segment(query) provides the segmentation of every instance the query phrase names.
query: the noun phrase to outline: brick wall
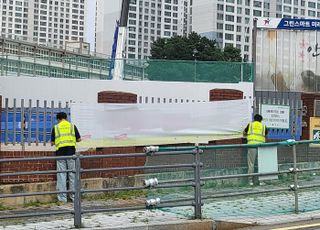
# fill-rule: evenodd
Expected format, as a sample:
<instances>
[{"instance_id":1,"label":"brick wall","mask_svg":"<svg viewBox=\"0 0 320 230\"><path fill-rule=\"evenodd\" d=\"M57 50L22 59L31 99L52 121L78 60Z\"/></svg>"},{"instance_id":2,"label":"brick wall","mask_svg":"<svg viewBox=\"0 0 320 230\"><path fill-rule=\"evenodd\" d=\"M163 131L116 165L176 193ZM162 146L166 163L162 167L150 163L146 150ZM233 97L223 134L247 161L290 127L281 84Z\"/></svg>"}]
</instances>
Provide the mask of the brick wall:
<instances>
[{"instance_id":1,"label":"brick wall","mask_svg":"<svg viewBox=\"0 0 320 230\"><path fill-rule=\"evenodd\" d=\"M243 99L243 92L239 90L231 89L211 89L209 93L209 100L212 101L217 101L230 100L234 100Z\"/></svg>"},{"instance_id":2,"label":"brick wall","mask_svg":"<svg viewBox=\"0 0 320 230\"><path fill-rule=\"evenodd\" d=\"M307 112L306 116L303 116L303 123L304 121L307 125L307 126L302 128L302 140L306 140L309 139L310 118L310 117L314 116L314 100L320 100L320 95L318 92L317 94L313 93L302 93L301 98L303 103L304 104L302 105L307 107Z\"/></svg>"},{"instance_id":3,"label":"brick wall","mask_svg":"<svg viewBox=\"0 0 320 230\"><path fill-rule=\"evenodd\" d=\"M127 92L111 91L102 91L98 93L98 103L137 103L137 95L132 93Z\"/></svg>"},{"instance_id":4,"label":"brick wall","mask_svg":"<svg viewBox=\"0 0 320 230\"><path fill-rule=\"evenodd\" d=\"M81 168L86 169L94 169L120 167L139 166L144 166L145 162L145 157L130 157L126 158L106 158L84 159L81 160ZM37 161L28 161L18 162L0 163L0 173L27 172L56 170L56 160L39 160ZM0 184L28 183L56 181L56 174L45 174L43 175L24 175L14 176L0 177ZM50 151L1 151L0 159L17 158L38 158L51 156L55 156L55 153ZM98 149L98 151L92 151L82 152L83 155L95 155L110 154L131 153L142 152L142 147L115 147L109 148ZM135 175L143 172L143 170L132 170L128 171L95 172L81 173L81 178L85 179L90 178L102 178L113 177L121 175Z\"/></svg>"},{"instance_id":5,"label":"brick wall","mask_svg":"<svg viewBox=\"0 0 320 230\"><path fill-rule=\"evenodd\" d=\"M46 160L42 161L30 161L18 162L0 163L0 172L2 173L25 172L53 170L56 170L56 165L55 161L51 160ZM44 182L56 180L56 176L52 174L53 175L28 175L14 176L0 177L0 184L24 183L25 182ZM0 159L15 158L24 158L31 157L29 158L37 157L54 156L54 152L46 151L1 151Z\"/></svg>"}]
</instances>

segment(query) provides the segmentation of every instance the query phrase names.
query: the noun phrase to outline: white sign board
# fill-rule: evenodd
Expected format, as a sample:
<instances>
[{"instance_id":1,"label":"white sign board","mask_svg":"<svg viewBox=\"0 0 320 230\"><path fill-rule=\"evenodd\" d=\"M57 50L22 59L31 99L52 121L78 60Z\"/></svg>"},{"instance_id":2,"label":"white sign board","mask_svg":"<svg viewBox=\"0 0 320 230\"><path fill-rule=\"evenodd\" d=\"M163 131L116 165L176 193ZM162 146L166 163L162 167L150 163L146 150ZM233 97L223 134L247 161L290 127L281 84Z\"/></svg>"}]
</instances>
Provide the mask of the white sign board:
<instances>
[{"instance_id":1,"label":"white sign board","mask_svg":"<svg viewBox=\"0 0 320 230\"><path fill-rule=\"evenodd\" d=\"M263 118L263 123L269 128L274 128L289 129L290 119L290 106L274 105L262 104L261 107L261 114Z\"/></svg>"}]
</instances>

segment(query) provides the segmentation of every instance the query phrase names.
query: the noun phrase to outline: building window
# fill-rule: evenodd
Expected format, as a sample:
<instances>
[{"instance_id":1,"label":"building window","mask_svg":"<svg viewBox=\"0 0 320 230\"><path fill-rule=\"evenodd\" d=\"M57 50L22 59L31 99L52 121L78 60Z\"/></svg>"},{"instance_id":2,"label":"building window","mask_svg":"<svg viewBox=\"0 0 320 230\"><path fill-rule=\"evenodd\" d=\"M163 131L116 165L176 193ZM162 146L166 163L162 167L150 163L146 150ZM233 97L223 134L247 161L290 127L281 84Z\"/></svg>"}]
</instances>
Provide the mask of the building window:
<instances>
[{"instance_id":1,"label":"building window","mask_svg":"<svg viewBox=\"0 0 320 230\"><path fill-rule=\"evenodd\" d=\"M308 11L308 16L315 17L316 14L315 11L309 10Z\"/></svg>"},{"instance_id":2,"label":"building window","mask_svg":"<svg viewBox=\"0 0 320 230\"><path fill-rule=\"evenodd\" d=\"M261 8L262 4L260 1L254 1L253 4L254 7L258 7Z\"/></svg>"},{"instance_id":3,"label":"building window","mask_svg":"<svg viewBox=\"0 0 320 230\"><path fill-rule=\"evenodd\" d=\"M256 16L261 16L262 15L261 11L257 10L253 10L253 15Z\"/></svg>"},{"instance_id":4,"label":"building window","mask_svg":"<svg viewBox=\"0 0 320 230\"><path fill-rule=\"evenodd\" d=\"M284 6L283 9L284 12L291 13L291 7L287 6Z\"/></svg>"},{"instance_id":5,"label":"building window","mask_svg":"<svg viewBox=\"0 0 320 230\"><path fill-rule=\"evenodd\" d=\"M226 33L225 35L225 39L228 40L233 40L234 39L234 35L232 34L230 34Z\"/></svg>"},{"instance_id":6,"label":"building window","mask_svg":"<svg viewBox=\"0 0 320 230\"><path fill-rule=\"evenodd\" d=\"M316 8L316 3L314 2L308 2L308 7L311 8Z\"/></svg>"},{"instance_id":7,"label":"building window","mask_svg":"<svg viewBox=\"0 0 320 230\"><path fill-rule=\"evenodd\" d=\"M226 8L226 12L232 12L233 14L234 10L234 7L232 6L228 6L227 4Z\"/></svg>"},{"instance_id":8,"label":"building window","mask_svg":"<svg viewBox=\"0 0 320 230\"><path fill-rule=\"evenodd\" d=\"M223 23L217 23L217 29L223 29Z\"/></svg>"},{"instance_id":9,"label":"building window","mask_svg":"<svg viewBox=\"0 0 320 230\"><path fill-rule=\"evenodd\" d=\"M234 25L232 25L226 24L225 26L225 30L232 31L234 31Z\"/></svg>"},{"instance_id":10,"label":"building window","mask_svg":"<svg viewBox=\"0 0 320 230\"><path fill-rule=\"evenodd\" d=\"M230 15L226 15L226 21L229 21L234 22L234 16Z\"/></svg>"}]
</instances>

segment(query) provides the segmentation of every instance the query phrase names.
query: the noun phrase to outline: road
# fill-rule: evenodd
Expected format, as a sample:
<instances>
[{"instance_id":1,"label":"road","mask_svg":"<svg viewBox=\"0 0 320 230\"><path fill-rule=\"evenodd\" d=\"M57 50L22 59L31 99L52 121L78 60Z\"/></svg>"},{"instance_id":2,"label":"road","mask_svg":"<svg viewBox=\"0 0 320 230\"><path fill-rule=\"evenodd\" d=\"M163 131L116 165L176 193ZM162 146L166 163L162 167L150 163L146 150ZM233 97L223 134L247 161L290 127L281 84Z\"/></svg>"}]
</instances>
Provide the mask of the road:
<instances>
[{"instance_id":1,"label":"road","mask_svg":"<svg viewBox=\"0 0 320 230\"><path fill-rule=\"evenodd\" d=\"M319 230L320 228L320 219L315 219L317 220L312 220L295 222L278 225L266 226L249 227L245 228L241 228L241 230L306 230Z\"/></svg>"}]
</instances>

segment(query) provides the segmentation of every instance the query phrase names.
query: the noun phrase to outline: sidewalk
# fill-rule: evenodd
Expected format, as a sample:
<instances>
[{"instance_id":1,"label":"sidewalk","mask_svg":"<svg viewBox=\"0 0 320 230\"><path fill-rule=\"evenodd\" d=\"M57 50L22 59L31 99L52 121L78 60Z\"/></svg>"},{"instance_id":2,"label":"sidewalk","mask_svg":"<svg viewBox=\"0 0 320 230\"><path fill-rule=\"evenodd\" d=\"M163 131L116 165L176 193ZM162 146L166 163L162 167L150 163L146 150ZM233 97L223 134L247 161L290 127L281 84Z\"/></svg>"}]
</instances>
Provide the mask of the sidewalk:
<instances>
[{"instance_id":1,"label":"sidewalk","mask_svg":"<svg viewBox=\"0 0 320 230\"><path fill-rule=\"evenodd\" d=\"M113 214L93 214L83 215L82 224L84 230L95 229L118 230L148 230L152 229L156 230L173 229L178 230L189 229L210 230L214 229L214 222L211 220L188 220L188 218L166 212L159 210L149 210L145 211L139 211L125 212ZM0 226L0 230L28 230L32 229L39 230L59 230L74 229L74 225L73 218L67 218L65 219L56 219L56 220L31 223L14 224L5 226Z\"/></svg>"},{"instance_id":2,"label":"sidewalk","mask_svg":"<svg viewBox=\"0 0 320 230\"><path fill-rule=\"evenodd\" d=\"M292 192L284 192L236 197L229 197L222 199L203 200L202 215L205 220L192 220L194 210L192 206L169 208L162 208L159 210L148 210L113 213L105 213L83 214L82 222L84 229L94 229L119 230L126 229L131 230L172 229L177 230L190 229L194 230L199 229L203 230L210 229L224 230L228 222L235 230L236 222L238 227L253 226L269 226L291 222L304 221L314 219L320 219L320 204L318 200L320 196L320 191L315 190L299 191L299 214L294 214L294 197ZM74 221L72 215L57 216L48 216L17 219L0 220L0 230L12 230L33 229L38 230L63 229L74 229ZM131 205L141 206L145 199L136 199L134 200L107 200L83 201L83 208L89 208L127 207ZM64 205L38 208L32 208L16 211L2 211L1 216L11 212L28 213L39 211L68 210L73 210L72 202ZM176 195L182 196L184 194L171 194L168 194L173 201ZM258 190L263 188L259 186L252 189Z\"/></svg>"}]
</instances>

